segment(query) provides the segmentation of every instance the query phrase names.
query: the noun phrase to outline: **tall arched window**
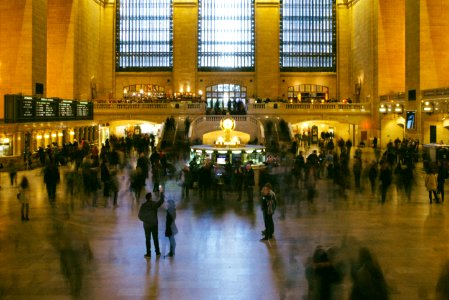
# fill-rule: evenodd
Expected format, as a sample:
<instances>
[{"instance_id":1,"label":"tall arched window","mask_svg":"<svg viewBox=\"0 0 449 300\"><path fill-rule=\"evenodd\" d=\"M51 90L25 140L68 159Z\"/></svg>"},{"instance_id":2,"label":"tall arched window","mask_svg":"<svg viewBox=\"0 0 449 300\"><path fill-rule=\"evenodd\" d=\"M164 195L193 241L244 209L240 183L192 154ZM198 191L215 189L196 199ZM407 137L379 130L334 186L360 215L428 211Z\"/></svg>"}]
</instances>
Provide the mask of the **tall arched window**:
<instances>
[{"instance_id":1,"label":"tall arched window","mask_svg":"<svg viewBox=\"0 0 449 300\"><path fill-rule=\"evenodd\" d=\"M336 72L336 0L281 0L281 2L280 63L281 71L325 71Z\"/></svg>"},{"instance_id":2,"label":"tall arched window","mask_svg":"<svg viewBox=\"0 0 449 300\"><path fill-rule=\"evenodd\" d=\"M173 42L172 23L172 0L116 0L116 71L139 71L162 70L171 70L173 65L173 55L172 46Z\"/></svg>"},{"instance_id":3,"label":"tall arched window","mask_svg":"<svg viewBox=\"0 0 449 300\"><path fill-rule=\"evenodd\" d=\"M245 110L247 94L247 90L245 86L234 84L219 84L215 85L206 87L206 100L209 113L216 114L220 114L224 112L228 112L238 114L244 114Z\"/></svg>"},{"instance_id":4,"label":"tall arched window","mask_svg":"<svg viewBox=\"0 0 449 300\"><path fill-rule=\"evenodd\" d=\"M198 48L198 67L199 71L253 71L255 62L254 55L254 0L199 0Z\"/></svg>"}]
</instances>

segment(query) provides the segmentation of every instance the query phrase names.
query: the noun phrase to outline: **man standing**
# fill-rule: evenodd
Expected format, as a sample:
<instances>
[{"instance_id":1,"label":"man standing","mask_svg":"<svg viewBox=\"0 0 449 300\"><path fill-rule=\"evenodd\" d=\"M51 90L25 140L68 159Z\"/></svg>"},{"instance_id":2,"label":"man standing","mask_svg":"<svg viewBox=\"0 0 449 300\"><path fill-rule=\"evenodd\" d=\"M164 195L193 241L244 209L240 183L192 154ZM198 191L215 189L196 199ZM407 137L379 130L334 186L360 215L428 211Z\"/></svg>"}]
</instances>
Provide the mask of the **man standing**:
<instances>
[{"instance_id":1,"label":"man standing","mask_svg":"<svg viewBox=\"0 0 449 300\"><path fill-rule=\"evenodd\" d=\"M159 244L158 235L158 214L157 216L158 208L164 203L164 192L162 186L159 186L159 193L160 191L159 201L156 202L152 201L152 193L147 193L145 197L147 201L140 206L138 217L143 223L144 230L145 234L146 244L146 254L143 256L146 258L151 258L151 236L153 237L153 241L157 258L161 255Z\"/></svg>"},{"instance_id":2,"label":"man standing","mask_svg":"<svg viewBox=\"0 0 449 300\"><path fill-rule=\"evenodd\" d=\"M272 187L270 183L266 183L262 189L261 209L262 209L265 227L265 230L262 232L264 236L261 240L262 241L268 240L272 238L274 233L274 228L273 215L276 208L277 203L275 194L272 190Z\"/></svg>"}]
</instances>

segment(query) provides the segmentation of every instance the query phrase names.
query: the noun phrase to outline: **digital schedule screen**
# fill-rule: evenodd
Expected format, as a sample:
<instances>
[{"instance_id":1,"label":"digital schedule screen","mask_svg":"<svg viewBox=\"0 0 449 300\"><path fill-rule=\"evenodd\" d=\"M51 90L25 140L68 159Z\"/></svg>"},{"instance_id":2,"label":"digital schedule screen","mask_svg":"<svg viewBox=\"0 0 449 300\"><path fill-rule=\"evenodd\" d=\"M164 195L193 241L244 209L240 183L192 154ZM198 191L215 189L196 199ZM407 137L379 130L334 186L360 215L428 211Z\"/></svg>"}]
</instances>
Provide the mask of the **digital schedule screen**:
<instances>
[{"instance_id":1,"label":"digital schedule screen","mask_svg":"<svg viewBox=\"0 0 449 300\"><path fill-rule=\"evenodd\" d=\"M93 103L85 101L67 100L48 98L38 98L29 96L15 95L5 95L5 123L28 122L68 121L73 120L93 120Z\"/></svg>"}]
</instances>

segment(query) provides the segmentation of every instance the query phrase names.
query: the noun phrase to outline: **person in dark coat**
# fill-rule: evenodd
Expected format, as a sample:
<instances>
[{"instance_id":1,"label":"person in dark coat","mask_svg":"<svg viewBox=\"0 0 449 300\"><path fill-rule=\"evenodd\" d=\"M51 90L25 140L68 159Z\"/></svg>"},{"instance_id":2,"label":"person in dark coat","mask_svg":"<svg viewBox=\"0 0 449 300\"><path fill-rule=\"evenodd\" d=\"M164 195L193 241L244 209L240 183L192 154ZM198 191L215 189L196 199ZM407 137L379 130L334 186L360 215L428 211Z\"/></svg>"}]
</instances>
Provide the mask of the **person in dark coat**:
<instances>
[{"instance_id":1,"label":"person in dark coat","mask_svg":"<svg viewBox=\"0 0 449 300\"><path fill-rule=\"evenodd\" d=\"M53 204L56 198L56 187L60 180L60 175L59 170L55 162L50 162L50 164L45 167L44 172L44 182L46 185L47 192L49 201Z\"/></svg>"},{"instance_id":2,"label":"person in dark coat","mask_svg":"<svg viewBox=\"0 0 449 300\"><path fill-rule=\"evenodd\" d=\"M144 229L146 242L146 254L143 256L146 258L151 258L151 238L152 236L155 249L156 257L161 255L159 244L158 235L158 214L157 216L158 208L164 203L164 191L161 185L159 188L160 197L159 195L159 201L156 202L152 201L152 193L147 193L145 197L147 201L141 205L138 215L139 219L143 222Z\"/></svg>"},{"instance_id":3,"label":"person in dark coat","mask_svg":"<svg viewBox=\"0 0 449 300\"><path fill-rule=\"evenodd\" d=\"M352 272L353 284L349 299L352 300L388 300L389 298L387 284L382 270L379 264L369 249L362 247L359 251L359 256L357 264L353 267Z\"/></svg>"},{"instance_id":4,"label":"person in dark coat","mask_svg":"<svg viewBox=\"0 0 449 300\"><path fill-rule=\"evenodd\" d=\"M265 236L260 240L263 241L268 240L273 238L274 228L273 215L277 205L276 194L272 191L272 187L270 183L266 183L262 189L261 194L262 194L261 203L261 207L263 214L265 229L261 233Z\"/></svg>"},{"instance_id":5,"label":"person in dark coat","mask_svg":"<svg viewBox=\"0 0 449 300\"><path fill-rule=\"evenodd\" d=\"M167 203L168 204L166 216L166 221L165 236L169 238L170 244L170 251L168 254L169 257L173 257L175 255L175 251L176 245L175 236L178 232L178 230L175 222L176 218L176 211L175 202L172 200L168 200Z\"/></svg>"},{"instance_id":6,"label":"person in dark coat","mask_svg":"<svg viewBox=\"0 0 449 300\"><path fill-rule=\"evenodd\" d=\"M448 172L442 161L439 161L438 164L437 183L437 194L440 194L441 198L441 202L444 202L444 189L445 179L447 178L448 174Z\"/></svg>"}]
</instances>

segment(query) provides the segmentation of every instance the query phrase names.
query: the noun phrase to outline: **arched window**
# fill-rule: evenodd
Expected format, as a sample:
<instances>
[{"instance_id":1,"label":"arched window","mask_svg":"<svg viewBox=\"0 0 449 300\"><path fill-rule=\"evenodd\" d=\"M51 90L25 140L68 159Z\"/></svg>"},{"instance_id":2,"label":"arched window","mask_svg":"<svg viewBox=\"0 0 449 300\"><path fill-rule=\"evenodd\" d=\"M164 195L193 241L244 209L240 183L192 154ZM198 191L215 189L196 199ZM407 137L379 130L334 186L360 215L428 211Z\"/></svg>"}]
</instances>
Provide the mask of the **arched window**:
<instances>
[{"instance_id":1,"label":"arched window","mask_svg":"<svg viewBox=\"0 0 449 300\"><path fill-rule=\"evenodd\" d=\"M280 65L281 71L325 71L336 72L336 0L281 0L280 48Z\"/></svg>"},{"instance_id":2,"label":"arched window","mask_svg":"<svg viewBox=\"0 0 449 300\"><path fill-rule=\"evenodd\" d=\"M173 55L172 46L173 42L172 21L172 0L116 0L116 71L140 71L163 70L171 70L173 65Z\"/></svg>"},{"instance_id":3,"label":"arched window","mask_svg":"<svg viewBox=\"0 0 449 300\"><path fill-rule=\"evenodd\" d=\"M247 91L246 87L240 85L232 84L219 84L215 85L206 87L206 97L207 107L211 114L222 114L223 112L227 112L239 114L245 114L245 109L246 103Z\"/></svg>"},{"instance_id":4,"label":"arched window","mask_svg":"<svg viewBox=\"0 0 449 300\"><path fill-rule=\"evenodd\" d=\"M255 42L254 33L254 0L199 0L198 19L198 71L253 71L255 62L254 55L254 46Z\"/></svg>"}]
</instances>

